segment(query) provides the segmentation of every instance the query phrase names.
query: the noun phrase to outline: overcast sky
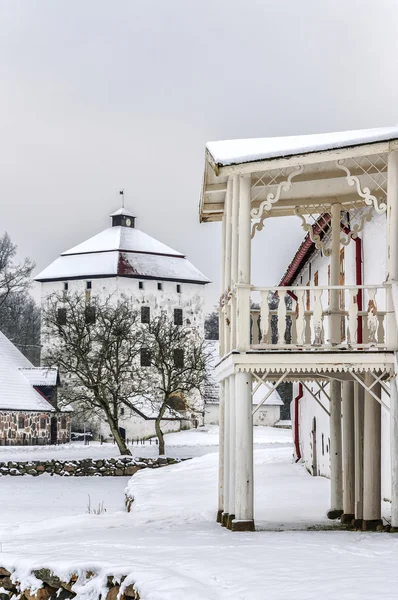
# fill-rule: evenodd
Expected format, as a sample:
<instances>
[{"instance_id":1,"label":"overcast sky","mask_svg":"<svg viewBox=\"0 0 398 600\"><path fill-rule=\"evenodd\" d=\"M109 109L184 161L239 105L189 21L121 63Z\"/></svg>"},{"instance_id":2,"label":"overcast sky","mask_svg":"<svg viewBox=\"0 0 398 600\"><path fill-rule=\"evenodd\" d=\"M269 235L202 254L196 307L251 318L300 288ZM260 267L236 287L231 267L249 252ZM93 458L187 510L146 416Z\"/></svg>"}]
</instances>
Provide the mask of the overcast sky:
<instances>
[{"instance_id":1,"label":"overcast sky","mask_svg":"<svg viewBox=\"0 0 398 600\"><path fill-rule=\"evenodd\" d=\"M205 143L209 140L299 134L392 125L398 123L398 1L392 0L116 0L0 0L0 233L7 229L22 255L31 256L40 271L61 252L109 226L108 214L119 207L118 189L125 189L126 206L138 216L137 227L183 253L215 283L208 288L208 307L219 295L220 230L218 224L198 224L198 205L203 171ZM254 280L262 285L277 283L302 237L298 222L278 219L256 236L254 259Z\"/></svg>"}]
</instances>

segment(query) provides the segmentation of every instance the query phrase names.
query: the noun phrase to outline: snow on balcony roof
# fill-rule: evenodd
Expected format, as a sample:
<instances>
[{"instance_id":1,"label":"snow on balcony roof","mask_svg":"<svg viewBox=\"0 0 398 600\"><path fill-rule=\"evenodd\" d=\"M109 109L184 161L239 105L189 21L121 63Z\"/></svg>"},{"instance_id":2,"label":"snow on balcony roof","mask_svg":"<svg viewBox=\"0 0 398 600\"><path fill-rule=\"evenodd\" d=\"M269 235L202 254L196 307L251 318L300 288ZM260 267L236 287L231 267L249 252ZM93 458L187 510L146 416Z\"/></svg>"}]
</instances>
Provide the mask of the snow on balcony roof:
<instances>
[{"instance_id":1,"label":"snow on balcony roof","mask_svg":"<svg viewBox=\"0 0 398 600\"><path fill-rule=\"evenodd\" d=\"M62 253L61 256L77 254L100 252L116 251L142 252L155 254L176 256L183 257L184 255L176 251L141 231L134 228L119 226L115 226L109 228L90 238L84 242Z\"/></svg>"},{"instance_id":2,"label":"snow on balcony roof","mask_svg":"<svg viewBox=\"0 0 398 600\"><path fill-rule=\"evenodd\" d=\"M5 335L0 332L0 410L37 411L49 412L54 410L50 403L38 392L31 385L20 369L34 369L33 365L11 342Z\"/></svg>"},{"instance_id":3,"label":"snow on balcony roof","mask_svg":"<svg viewBox=\"0 0 398 600\"><path fill-rule=\"evenodd\" d=\"M135 217L135 215L128 210L123 207L122 207L117 210L118 211L113 212L110 216L111 217L122 215L124 216Z\"/></svg>"},{"instance_id":4,"label":"snow on balcony roof","mask_svg":"<svg viewBox=\"0 0 398 600\"><path fill-rule=\"evenodd\" d=\"M206 147L216 165L223 166L259 161L275 158L279 158L316 152L349 147L389 140L398 139L398 126L330 133L283 137L243 139L209 142Z\"/></svg>"},{"instance_id":5,"label":"snow on balcony roof","mask_svg":"<svg viewBox=\"0 0 398 600\"><path fill-rule=\"evenodd\" d=\"M57 383L58 374L58 370L54 368L31 367L29 368L19 368L20 371L32 386L55 386Z\"/></svg>"}]
</instances>

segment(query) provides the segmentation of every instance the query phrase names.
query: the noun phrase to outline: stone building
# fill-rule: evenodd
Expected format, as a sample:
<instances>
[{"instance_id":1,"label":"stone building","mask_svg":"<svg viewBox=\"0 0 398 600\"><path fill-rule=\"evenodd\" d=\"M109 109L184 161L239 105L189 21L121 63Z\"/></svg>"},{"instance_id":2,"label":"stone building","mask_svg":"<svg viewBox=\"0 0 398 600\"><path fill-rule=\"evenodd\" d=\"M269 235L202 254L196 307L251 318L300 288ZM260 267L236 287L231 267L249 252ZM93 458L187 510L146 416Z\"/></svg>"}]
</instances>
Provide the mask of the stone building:
<instances>
[{"instance_id":1,"label":"stone building","mask_svg":"<svg viewBox=\"0 0 398 600\"><path fill-rule=\"evenodd\" d=\"M124 207L111 214L112 226L65 252L34 278L41 283L41 293L42 303L53 293L84 293L88 302L92 296L104 299L111 297L116 299L122 294L131 299L143 323L166 311L176 324L193 327L202 333L204 329L204 287L209 281L182 253L178 252L146 234L135 227L136 217ZM126 408L122 423L122 434L128 439L153 436L155 432L155 417L151 408L144 408L138 413ZM183 414L181 419L172 418L164 420L163 431L175 431L190 426L190 422ZM101 422L101 434L107 439L110 435L109 426Z\"/></svg>"},{"instance_id":2,"label":"stone building","mask_svg":"<svg viewBox=\"0 0 398 600\"><path fill-rule=\"evenodd\" d=\"M58 383L58 373L56 369L45 369L33 366L27 358L13 345L9 339L0 332L0 445L31 445L52 444L68 442L70 438L70 412L61 412L57 409L56 396L56 390Z\"/></svg>"}]
</instances>

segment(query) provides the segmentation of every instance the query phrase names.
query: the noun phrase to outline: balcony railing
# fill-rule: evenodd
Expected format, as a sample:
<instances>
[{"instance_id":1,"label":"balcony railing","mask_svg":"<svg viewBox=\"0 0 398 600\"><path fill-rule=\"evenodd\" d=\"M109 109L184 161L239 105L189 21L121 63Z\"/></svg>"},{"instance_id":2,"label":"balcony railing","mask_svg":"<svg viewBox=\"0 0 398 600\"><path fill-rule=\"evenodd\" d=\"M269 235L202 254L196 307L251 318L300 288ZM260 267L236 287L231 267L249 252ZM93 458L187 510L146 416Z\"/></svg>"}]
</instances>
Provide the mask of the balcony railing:
<instances>
[{"instance_id":1,"label":"balcony railing","mask_svg":"<svg viewBox=\"0 0 398 600\"><path fill-rule=\"evenodd\" d=\"M355 350L371 348L386 349L386 297L387 289L382 285L371 285L349 286L307 286L266 288L252 287L252 307L260 297L259 308L251 308L251 349L287 350Z\"/></svg>"}]
</instances>

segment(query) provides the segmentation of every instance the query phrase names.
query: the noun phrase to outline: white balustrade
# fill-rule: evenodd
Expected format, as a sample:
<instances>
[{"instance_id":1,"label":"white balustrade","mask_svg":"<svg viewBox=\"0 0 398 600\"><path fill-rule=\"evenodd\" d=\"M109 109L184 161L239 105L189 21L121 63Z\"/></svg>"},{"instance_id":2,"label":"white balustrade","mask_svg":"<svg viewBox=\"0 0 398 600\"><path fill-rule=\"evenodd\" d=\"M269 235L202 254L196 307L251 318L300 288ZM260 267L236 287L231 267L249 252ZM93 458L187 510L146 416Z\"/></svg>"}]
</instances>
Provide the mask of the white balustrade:
<instances>
[{"instance_id":1,"label":"white balustrade","mask_svg":"<svg viewBox=\"0 0 398 600\"><path fill-rule=\"evenodd\" d=\"M251 310L252 323L251 348L278 350L318 350L343 349L356 350L370 348L386 349L385 319L386 289L383 285L364 285L360 286L304 286L265 288L252 287L253 292L261 297L260 308ZM331 290L340 290L341 342L331 344L329 337L329 321L331 313L328 304ZM358 310L358 299L361 294L363 310ZM348 302L348 308L343 306ZM384 310L379 310L380 305Z\"/></svg>"}]
</instances>

